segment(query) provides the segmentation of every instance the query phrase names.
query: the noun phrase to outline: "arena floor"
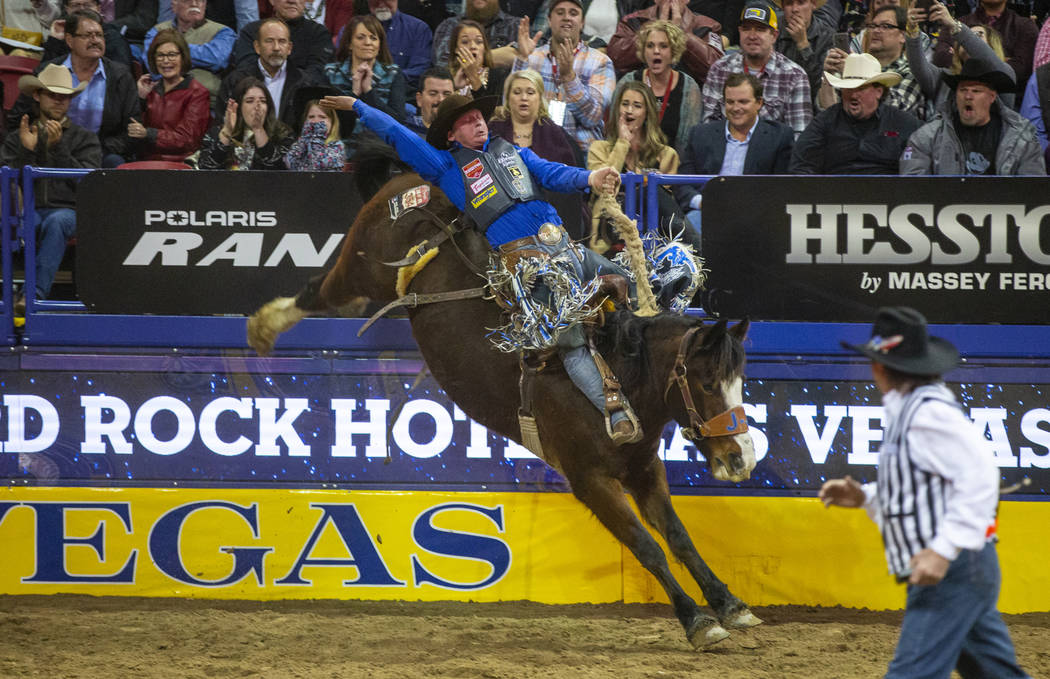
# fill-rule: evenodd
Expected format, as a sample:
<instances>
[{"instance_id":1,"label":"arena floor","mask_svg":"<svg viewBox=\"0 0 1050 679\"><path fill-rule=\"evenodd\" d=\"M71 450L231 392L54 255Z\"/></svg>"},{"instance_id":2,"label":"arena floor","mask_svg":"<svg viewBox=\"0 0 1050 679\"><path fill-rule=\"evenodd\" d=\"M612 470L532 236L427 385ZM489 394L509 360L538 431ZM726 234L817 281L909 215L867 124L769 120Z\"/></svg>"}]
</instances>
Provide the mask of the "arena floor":
<instances>
[{"instance_id":1,"label":"arena floor","mask_svg":"<svg viewBox=\"0 0 1050 679\"><path fill-rule=\"evenodd\" d=\"M594 678L709 677L723 679L881 677L895 643L900 614L801 607L776 607L754 610L767 622L700 653L692 651L666 605L589 605L549 606L522 602L493 604L375 602L233 602L111 597L55 596L0 596L0 677L65 679L250 677L315 679L444 677L473 678L571 677ZM1007 616L1021 663L1033 677L1050 677L1050 613Z\"/></svg>"}]
</instances>

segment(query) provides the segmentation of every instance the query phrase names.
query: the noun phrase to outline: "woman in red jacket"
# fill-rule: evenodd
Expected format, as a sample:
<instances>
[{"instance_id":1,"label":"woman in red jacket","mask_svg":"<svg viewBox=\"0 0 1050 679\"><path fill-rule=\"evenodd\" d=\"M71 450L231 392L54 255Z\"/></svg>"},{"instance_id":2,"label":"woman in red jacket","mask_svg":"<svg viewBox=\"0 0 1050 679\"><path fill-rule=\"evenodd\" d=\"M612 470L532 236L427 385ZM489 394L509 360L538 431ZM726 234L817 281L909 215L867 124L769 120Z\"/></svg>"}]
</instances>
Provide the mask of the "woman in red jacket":
<instances>
[{"instance_id":1,"label":"woman in red jacket","mask_svg":"<svg viewBox=\"0 0 1050 679\"><path fill-rule=\"evenodd\" d=\"M149 48L147 56L151 71L161 77L155 84L150 74L143 75L137 83L144 113L142 122L134 120L128 125L128 135L139 141L139 160L182 161L197 150L210 123L210 96L208 90L187 73L191 66L189 48L184 38L176 30L169 29L158 32Z\"/></svg>"}]
</instances>

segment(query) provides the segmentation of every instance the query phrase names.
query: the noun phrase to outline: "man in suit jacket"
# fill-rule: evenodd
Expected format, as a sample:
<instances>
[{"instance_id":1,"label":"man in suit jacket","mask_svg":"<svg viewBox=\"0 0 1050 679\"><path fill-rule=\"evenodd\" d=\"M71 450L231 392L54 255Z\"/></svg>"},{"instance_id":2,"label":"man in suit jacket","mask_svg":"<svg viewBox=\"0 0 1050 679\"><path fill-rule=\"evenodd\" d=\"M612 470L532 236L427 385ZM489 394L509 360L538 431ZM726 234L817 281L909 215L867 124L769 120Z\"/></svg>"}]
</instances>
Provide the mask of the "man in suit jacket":
<instances>
[{"instance_id":1,"label":"man in suit jacket","mask_svg":"<svg viewBox=\"0 0 1050 679\"><path fill-rule=\"evenodd\" d=\"M757 117L763 105L763 86L755 76L747 73L733 73L728 76L723 89L725 121L713 121L694 126L678 170L678 174L721 175L764 174L787 174L792 151L794 135L792 128L787 124ZM686 221L700 233L702 195L696 186L682 185L675 187L676 198L686 214Z\"/></svg>"}]
</instances>

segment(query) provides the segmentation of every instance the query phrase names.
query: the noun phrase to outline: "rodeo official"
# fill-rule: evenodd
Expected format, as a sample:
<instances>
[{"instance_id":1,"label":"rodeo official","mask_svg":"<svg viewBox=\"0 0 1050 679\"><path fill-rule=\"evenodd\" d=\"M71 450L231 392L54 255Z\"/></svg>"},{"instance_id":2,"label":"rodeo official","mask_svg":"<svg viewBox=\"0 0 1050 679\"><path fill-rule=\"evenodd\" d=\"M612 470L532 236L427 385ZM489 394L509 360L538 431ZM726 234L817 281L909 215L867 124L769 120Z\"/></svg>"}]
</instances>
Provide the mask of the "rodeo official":
<instances>
[{"instance_id":1,"label":"rodeo official","mask_svg":"<svg viewBox=\"0 0 1050 679\"><path fill-rule=\"evenodd\" d=\"M868 343L842 346L867 356L886 411L886 427L880 451L877 482L862 486L849 477L825 482L818 495L826 506L864 507L881 528L888 566L899 582L908 584L906 607L896 652L886 675L886 679L947 679L955 668L964 679L988 678L1009 679L1029 676L1018 666L1010 634L997 609L1000 584L999 564L995 545L999 474L986 441L960 407L939 376L958 365L958 351L949 341L928 335L926 320L918 311L905 307L880 308Z\"/></svg>"},{"instance_id":2,"label":"rodeo official","mask_svg":"<svg viewBox=\"0 0 1050 679\"><path fill-rule=\"evenodd\" d=\"M323 107L355 111L360 122L384 139L420 176L440 187L454 205L467 214L509 266L524 254L569 255L577 283L607 274L618 274L631 279L621 267L585 248L573 247L554 207L540 199L540 186L565 193L588 189L613 193L619 184L619 174L612 166L589 171L542 159L527 148L519 148L498 137L490 139L486 122L498 102L498 96L475 99L453 94L442 101L424 140L389 116L350 96L327 96L319 102ZM576 322L559 335L555 341L563 364L572 381L607 420L607 428L613 441L620 444L637 442L644 433L622 395L611 407L603 388L603 379L587 347L582 328ZM540 304L548 293L540 284L528 294Z\"/></svg>"}]
</instances>

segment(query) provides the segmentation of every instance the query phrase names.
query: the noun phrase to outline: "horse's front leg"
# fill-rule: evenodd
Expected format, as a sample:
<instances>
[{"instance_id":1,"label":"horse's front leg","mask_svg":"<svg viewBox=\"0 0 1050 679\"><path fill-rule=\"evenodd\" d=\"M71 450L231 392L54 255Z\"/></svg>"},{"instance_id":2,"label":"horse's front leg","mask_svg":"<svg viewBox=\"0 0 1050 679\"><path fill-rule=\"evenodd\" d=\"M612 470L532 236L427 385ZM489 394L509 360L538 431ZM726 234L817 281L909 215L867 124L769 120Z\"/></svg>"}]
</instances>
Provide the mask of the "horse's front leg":
<instances>
[{"instance_id":1,"label":"horse's front leg","mask_svg":"<svg viewBox=\"0 0 1050 679\"><path fill-rule=\"evenodd\" d=\"M624 494L622 485L613 479L591 475L584 478L569 478L574 495L589 508L608 530L622 543L627 546L642 565L655 576L666 592L691 644L698 649L708 646L728 637L729 633L713 617L702 612L698 605L679 585L670 571L666 557L659 545L633 512Z\"/></svg>"},{"instance_id":2,"label":"horse's front leg","mask_svg":"<svg viewBox=\"0 0 1050 679\"><path fill-rule=\"evenodd\" d=\"M673 508L666 478L666 469L654 454L648 464L636 471L629 473L625 484L635 499L644 519L664 537L676 559L685 564L690 573L699 585L707 601L715 612L724 627L728 629L751 627L762 623L761 619L753 615L746 604L730 592L728 588L714 573L698 553L688 533Z\"/></svg>"}]
</instances>

